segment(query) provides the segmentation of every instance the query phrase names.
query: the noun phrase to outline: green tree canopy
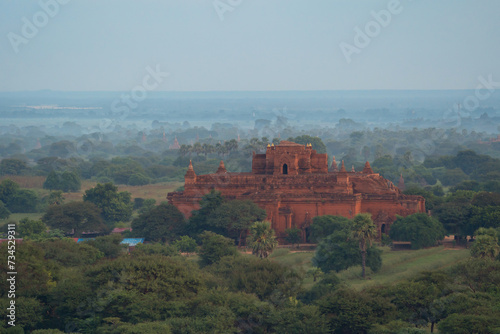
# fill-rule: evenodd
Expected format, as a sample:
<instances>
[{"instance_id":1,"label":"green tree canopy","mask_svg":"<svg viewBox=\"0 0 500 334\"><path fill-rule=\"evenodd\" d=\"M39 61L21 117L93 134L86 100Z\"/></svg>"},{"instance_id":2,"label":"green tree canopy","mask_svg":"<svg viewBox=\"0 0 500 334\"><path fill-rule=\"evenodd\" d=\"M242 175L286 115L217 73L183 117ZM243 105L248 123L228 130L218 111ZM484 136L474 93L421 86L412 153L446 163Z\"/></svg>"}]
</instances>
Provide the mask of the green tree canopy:
<instances>
[{"instance_id":1,"label":"green tree canopy","mask_svg":"<svg viewBox=\"0 0 500 334\"><path fill-rule=\"evenodd\" d=\"M110 234L112 235L102 236L97 237L91 240L85 241L87 244L94 247L104 254L105 257L110 258L116 258L124 252L125 246L120 243L123 239L122 234Z\"/></svg>"},{"instance_id":2,"label":"green tree canopy","mask_svg":"<svg viewBox=\"0 0 500 334\"><path fill-rule=\"evenodd\" d=\"M6 203L9 210L13 213L31 213L38 212L39 202L40 204L39 198L36 192L32 190L28 189L19 189L13 196L9 198L8 202Z\"/></svg>"},{"instance_id":3,"label":"green tree canopy","mask_svg":"<svg viewBox=\"0 0 500 334\"><path fill-rule=\"evenodd\" d=\"M221 228L216 231L214 231L215 227L208 224L207 221L210 216L215 212L217 208L225 202L225 200L222 196L221 193L212 189L209 193L203 196L200 202L200 209L192 211L192 215L189 220L188 228L189 234L193 237L206 230L211 230L220 234L228 231Z\"/></svg>"},{"instance_id":4,"label":"green tree canopy","mask_svg":"<svg viewBox=\"0 0 500 334\"><path fill-rule=\"evenodd\" d=\"M104 257L104 254L96 248L86 243L77 243L73 240L69 238L65 238L63 239L47 239L40 242L41 245L45 252L45 258L53 261L65 267L75 267L92 264Z\"/></svg>"},{"instance_id":5,"label":"green tree canopy","mask_svg":"<svg viewBox=\"0 0 500 334\"><path fill-rule=\"evenodd\" d=\"M171 257L159 255L148 255L150 256L131 257L119 257L112 261L105 261L95 265L87 269L84 274L86 278L90 281L92 288L98 290L110 283L113 283L113 289L135 292L142 294L153 294L170 301L186 298L194 297L198 293L206 289L205 281L200 271L195 264L180 257Z\"/></svg>"},{"instance_id":6,"label":"green tree canopy","mask_svg":"<svg viewBox=\"0 0 500 334\"><path fill-rule=\"evenodd\" d=\"M34 191L26 189L21 189L19 185L13 181L9 179L4 179L0 184L0 201L4 203L5 207L12 213L28 213L37 212L39 201L38 195Z\"/></svg>"},{"instance_id":7,"label":"green tree canopy","mask_svg":"<svg viewBox=\"0 0 500 334\"><path fill-rule=\"evenodd\" d=\"M232 238L237 241L239 246L241 246L246 232L250 227L253 222L262 220L266 218L266 212L250 200L231 200L223 203L214 210L209 216L207 220L207 224L226 231L225 235Z\"/></svg>"},{"instance_id":8,"label":"green tree canopy","mask_svg":"<svg viewBox=\"0 0 500 334\"><path fill-rule=\"evenodd\" d=\"M358 241L352 238L352 231L351 226L346 226L346 228L337 231L325 238L319 243L312 261L313 265L319 267L323 272L327 273L331 271L339 272L353 266L362 265L362 258ZM382 264L381 255L381 250L374 247L368 247L366 251L366 264L371 270L375 272L379 270Z\"/></svg>"},{"instance_id":9,"label":"green tree canopy","mask_svg":"<svg viewBox=\"0 0 500 334\"><path fill-rule=\"evenodd\" d=\"M197 247L197 245L196 240L188 236L184 235L185 236L182 236L174 242L173 243L174 246L182 252L188 253L192 253L196 251Z\"/></svg>"},{"instance_id":10,"label":"green tree canopy","mask_svg":"<svg viewBox=\"0 0 500 334\"><path fill-rule=\"evenodd\" d=\"M47 177L43 185L44 189L56 190L60 190L64 192L76 192L80 191L81 185L81 181L79 176L74 172L69 171L59 172L55 171L51 171Z\"/></svg>"},{"instance_id":11,"label":"green tree canopy","mask_svg":"<svg viewBox=\"0 0 500 334\"><path fill-rule=\"evenodd\" d=\"M302 136L292 137L288 138L288 141L291 141L300 144L304 145L308 144L312 144L312 148L318 152L316 153L327 153L325 144L323 142L320 137L315 137L307 135L300 135Z\"/></svg>"},{"instance_id":12,"label":"green tree canopy","mask_svg":"<svg viewBox=\"0 0 500 334\"><path fill-rule=\"evenodd\" d=\"M105 221L111 224L122 221L124 222L130 220L133 209L133 204L131 201L131 196L129 192L118 192L118 188L111 183L101 184L99 183L93 188L86 190L83 199L86 202L90 202L94 204L102 210L102 216Z\"/></svg>"},{"instance_id":13,"label":"green tree canopy","mask_svg":"<svg viewBox=\"0 0 500 334\"><path fill-rule=\"evenodd\" d=\"M237 254L237 250L232 239L227 238L223 236L210 231L204 231L200 236L201 242L202 242L199 255L200 257L200 263L205 266L218 262L222 257L227 256L233 256Z\"/></svg>"},{"instance_id":14,"label":"green tree canopy","mask_svg":"<svg viewBox=\"0 0 500 334\"><path fill-rule=\"evenodd\" d=\"M28 168L28 167L25 161L17 159L5 158L7 159L2 159L0 162L0 175L20 175L24 173Z\"/></svg>"},{"instance_id":15,"label":"green tree canopy","mask_svg":"<svg viewBox=\"0 0 500 334\"><path fill-rule=\"evenodd\" d=\"M398 217L396 221L391 226L389 234L392 240L399 241L410 241L412 249L419 249L436 245L437 241L442 240L444 237L446 232L442 224L438 220L423 213L418 213L404 217Z\"/></svg>"},{"instance_id":16,"label":"green tree canopy","mask_svg":"<svg viewBox=\"0 0 500 334\"><path fill-rule=\"evenodd\" d=\"M47 199L48 204L51 205L58 205L63 204L63 203L65 199L61 190L57 190L55 191L51 191Z\"/></svg>"},{"instance_id":17,"label":"green tree canopy","mask_svg":"<svg viewBox=\"0 0 500 334\"><path fill-rule=\"evenodd\" d=\"M492 228L487 229L485 228L479 228L475 233L475 240L471 248L470 252L473 257L485 258L494 259L500 254L500 249L498 235L496 230Z\"/></svg>"},{"instance_id":18,"label":"green tree canopy","mask_svg":"<svg viewBox=\"0 0 500 334\"><path fill-rule=\"evenodd\" d=\"M158 242L153 243L141 243L137 245L132 253L132 257L137 257L147 255L153 255L158 254L156 255L170 256L179 255L179 250L175 246Z\"/></svg>"},{"instance_id":19,"label":"green tree canopy","mask_svg":"<svg viewBox=\"0 0 500 334\"><path fill-rule=\"evenodd\" d=\"M40 220L32 220L28 218L25 218L20 221L19 222L16 228L16 233L22 238L32 238L40 235L46 232L47 228L45 224Z\"/></svg>"},{"instance_id":20,"label":"green tree canopy","mask_svg":"<svg viewBox=\"0 0 500 334\"><path fill-rule=\"evenodd\" d=\"M310 227L310 233L309 242L318 242L336 231L346 228L350 221L348 218L342 216L325 215L321 216L317 216L313 218L313 222Z\"/></svg>"},{"instance_id":21,"label":"green tree canopy","mask_svg":"<svg viewBox=\"0 0 500 334\"><path fill-rule=\"evenodd\" d=\"M295 297L301 289L302 276L294 270L283 265L266 259L260 259L255 257L227 256L207 268L209 272L213 273L222 279L231 291L239 292L254 293L260 298L264 300L274 298L272 302L281 306L291 297Z\"/></svg>"},{"instance_id":22,"label":"green tree canopy","mask_svg":"<svg viewBox=\"0 0 500 334\"><path fill-rule=\"evenodd\" d=\"M7 219L11 214L11 213L2 201L0 201L0 219Z\"/></svg>"},{"instance_id":23,"label":"green tree canopy","mask_svg":"<svg viewBox=\"0 0 500 334\"><path fill-rule=\"evenodd\" d=\"M293 228L291 229L286 229L285 232L286 233L285 240L292 245L292 247L296 244L298 248L302 238L302 231L298 228Z\"/></svg>"},{"instance_id":24,"label":"green tree canopy","mask_svg":"<svg viewBox=\"0 0 500 334\"><path fill-rule=\"evenodd\" d=\"M55 229L60 229L67 233L71 233L76 237L80 237L83 232L94 232L103 233L108 230L100 215L100 209L92 203L88 202L72 202L62 205L54 205L50 206L42 218L42 221L48 226Z\"/></svg>"},{"instance_id":25,"label":"green tree canopy","mask_svg":"<svg viewBox=\"0 0 500 334\"><path fill-rule=\"evenodd\" d=\"M346 288L341 288L329 293L328 293L316 302L319 307L321 312L328 318L330 333L367 333L372 326L380 321L380 318L390 318L394 307L389 304L384 300L378 300L365 292L359 292L355 290Z\"/></svg>"},{"instance_id":26,"label":"green tree canopy","mask_svg":"<svg viewBox=\"0 0 500 334\"><path fill-rule=\"evenodd\" d=\"M183 214L174 205L164 202L148 211L141 214L133 220L131 225L134 235L145 238L149 241L157 241L170 242L176 239L185 232L186 223Z\"/></svg>"}]
</instances>

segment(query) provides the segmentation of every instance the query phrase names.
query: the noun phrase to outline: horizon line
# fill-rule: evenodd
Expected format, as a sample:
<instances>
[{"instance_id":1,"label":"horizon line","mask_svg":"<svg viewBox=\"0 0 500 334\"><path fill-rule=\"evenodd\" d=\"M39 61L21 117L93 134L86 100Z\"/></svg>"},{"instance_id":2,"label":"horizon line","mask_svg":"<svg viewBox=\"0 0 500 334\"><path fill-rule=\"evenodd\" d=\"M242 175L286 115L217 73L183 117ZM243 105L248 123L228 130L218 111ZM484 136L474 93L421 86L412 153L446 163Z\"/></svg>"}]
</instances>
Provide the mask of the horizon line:
<instances>
[{"instance_id":1,"label":"horizon line","mask_svg":"<svg viewBox=\"0 0 500 334\"><path fill-rule=\"evenodd\" d=\"M385 89L333 89L311 90L191 90L156 90L148 91L148 93L269 93L292 92L329 92L362 91L379 92L388 91L417 91L421 92L440 91L468 91L476 89L474 88L452 88L430 89L406 89L389 88ZM65 90L43 89L38 89L36 90L1 90L0 93L36 93L45 92L68 93L106 93L127 92L131 90Z\"/></svg>"}]
</instances>

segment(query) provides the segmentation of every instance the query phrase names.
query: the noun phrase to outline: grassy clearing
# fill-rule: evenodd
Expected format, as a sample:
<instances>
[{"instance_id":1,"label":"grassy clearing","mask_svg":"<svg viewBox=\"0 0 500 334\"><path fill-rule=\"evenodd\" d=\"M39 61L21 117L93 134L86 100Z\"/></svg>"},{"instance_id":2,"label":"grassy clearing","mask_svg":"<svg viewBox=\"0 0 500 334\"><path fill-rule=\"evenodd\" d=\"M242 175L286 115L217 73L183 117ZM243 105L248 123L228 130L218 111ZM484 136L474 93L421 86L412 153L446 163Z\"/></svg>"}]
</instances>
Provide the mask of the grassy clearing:
<instances>
[{"instance_id":1,"label":"grassy clearing","mask_svg":"<svg viewBox=\"0 0 500 334\"><path fill-rule=\"evenodd\" d=\"M356 289L362 289L370 286L390 284L413 277L422 271L437 270L444 269L470 257L469 250L465 249L449 249L442 246L422 250L394 251L387 247L383 247L382 261L383 265L378 273L373 273L367 267L367 275L368 279L364 280L361 277L361 266L352 267L337 274L340 278L348 285ZM306 272L312 268L311 260L314 255L313 251L297 252L291 252L287 249L278 249L270 256L271 260L275 261L287 266ZM304 284L306 288L312 286L313 282L312 277L306 277Z\"/></svg>"},{"instance_id":2,"label":"grassy clearing","mask_svg":"<svg viewBox=\"0 0 500 334\"><path fill-rule=\"evenodd\" d=\"M441 270L451 266L470 257L470 252L466 249L445 249L444 246L430 248L414 251L395 251L385 250L382 256L383 264L381 269L378 273L374 273L369 270L367 275L368 279L364 280L361 277L361 266L353 267L339 273L339 277L349 285L356 289L361 289L369 286L391 284L402 280L411 278L423 271Z\"/></svg>"},{"instance_id":3,"label":"grassy clearing","mask_svg":"<svg viewBox=\"0 0 500 334\"><path fill-rule=\"evenodd\" d=\"M36 220L40 219L43 215L43 213L13 213L15 214L11 214L8 219L2 220L0 220L0 224L3 222L18 222L23 219L26 218L33 219L31 220Z\"/></svg>"},{"instance_id":4,"label":"grassy clearing","mask_svg":"<svg viewBox=\"0 0 500 334\"><path fill-rule=\"evenodd\" d=\"M312 268L311 260L314 255L314 251L290 251L290 249L284 248L278 248L269 257L271 261L274 261L286 266L305 273ZM305 288L308 289L314 284L312 276L306 275L303 282Z\"/></svg>"},{"instance_id":5,"label":"grassy clearing","mask_svg":"<svg viewBox=\"0 0 500 334\"><path fill-rule=\"evenodd\" d=\"M40 220L43 215L43 213L14 213L16 214L11 214L8 219L4 219L2 221L0 218L0 228L4 226L4 225L8 223L14 222L16 223L25 218L28 218L34 220Z\"/></svg>"}]
</instances>

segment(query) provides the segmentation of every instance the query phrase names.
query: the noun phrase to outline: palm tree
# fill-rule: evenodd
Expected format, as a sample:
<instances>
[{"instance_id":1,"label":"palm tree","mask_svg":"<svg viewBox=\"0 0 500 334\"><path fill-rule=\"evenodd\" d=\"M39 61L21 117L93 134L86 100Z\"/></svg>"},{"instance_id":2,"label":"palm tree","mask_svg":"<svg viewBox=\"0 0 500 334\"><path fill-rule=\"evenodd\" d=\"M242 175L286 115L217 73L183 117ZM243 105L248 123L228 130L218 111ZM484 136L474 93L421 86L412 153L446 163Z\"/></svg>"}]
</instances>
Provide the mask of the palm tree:
<instances>
[{"instance_id":1,"label":"palm tree","mask_svg":"<svg viewBox=\"0 0 500 334\"><path fill-rule=\"evenodd\" d=\"M191 149L192 149L191 145L182 144L179 149L178 154L184 157L188 154L190 155L191 153Z\"/></svg>"},{"instance_id":2,"label":"palm tree","mask_svg":"<svg viewBox=\"0 0 500 334\"><path fill-rule=\"evenodd\" d=\"M255 222L250 228L251 234L251 240L249 244L252 248L252 254L256 255L261 258L267 258L278 244L274 231L271 227L271 223L267 221L263 221L259 222Z\"/></svg>"},{"instance_id":3,"label":"palm tree","mask_svg":"<svg viewBox=\"0 0 500 334\"><path fill-rule=\"evenodd\" d=\"M202 152L204 153L205 157L209 156L207 155L213 153L215 150L214 146L210 144L206 143L205 142L202 146Z\"/></svg>"},{"instance_id":4,"label":"palm tree","mask_svg":"<svg viewBox=\"0 0 500 334\"><path fill-rule=\"evenodd\" d=\"M361 252L362 258L362 277L365 278L366 259L367 245L368 243L371 247L372 241L376 238L377 232L376 227L371 218L371 214L367 213L362 213L355 216L353 220L352 233L353 238L359 242L359 247Z\"/></svg>"},{"instance_id":5,"label":"palm tree","mask_svg":"<svg viewBox=\"0 0 500 334\"><path fill-rule=\"evenodd\" d=\"M197 143L194 143L192 147L192 151L198 156L203 152L202 145L200 142L195 142Z\"/></svg>"}]
</instances>

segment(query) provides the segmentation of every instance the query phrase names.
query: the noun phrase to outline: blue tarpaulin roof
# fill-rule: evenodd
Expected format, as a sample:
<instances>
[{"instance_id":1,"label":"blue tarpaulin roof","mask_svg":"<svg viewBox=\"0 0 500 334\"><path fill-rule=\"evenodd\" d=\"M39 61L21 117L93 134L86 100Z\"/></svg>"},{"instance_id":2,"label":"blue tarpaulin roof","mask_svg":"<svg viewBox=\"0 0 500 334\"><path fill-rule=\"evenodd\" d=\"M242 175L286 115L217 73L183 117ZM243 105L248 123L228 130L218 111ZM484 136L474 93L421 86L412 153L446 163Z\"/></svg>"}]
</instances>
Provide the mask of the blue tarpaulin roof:
<instances>
[{"instance_id":1,"label":"blue tarpaulin roof","mask_svg":"<svg viewBox=\"0 0 500 334\"><path fill-rule=\"evenodd\" d=\"M126 238L121 241L121 244L127 244L129 246L135 246L140 243L143 243L145 239L146 238Z\"/></svg>"},{"instance_id":2,"label":"blue tarpaulin roof","mask_svg":"<svg viewBox=\"0 0 500 334\"><path fill-rule=\"evenodd\" d=\"M77 241L77 243L78 243L91 240L93 240L96 238L74 238L72 239Z\"/></svg>"}]
</instances>

